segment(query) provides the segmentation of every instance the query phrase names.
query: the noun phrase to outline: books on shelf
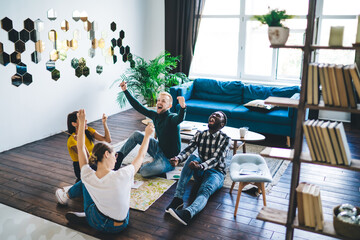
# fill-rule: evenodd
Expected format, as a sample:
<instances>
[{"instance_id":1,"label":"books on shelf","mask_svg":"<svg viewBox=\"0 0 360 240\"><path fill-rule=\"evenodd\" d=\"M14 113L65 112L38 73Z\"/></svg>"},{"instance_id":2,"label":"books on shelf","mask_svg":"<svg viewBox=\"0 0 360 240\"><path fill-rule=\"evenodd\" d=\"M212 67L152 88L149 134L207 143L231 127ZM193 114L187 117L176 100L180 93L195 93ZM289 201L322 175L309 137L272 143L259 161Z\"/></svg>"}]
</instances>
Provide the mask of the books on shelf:
<instances>
[{"instance_id":1,"label":"books on shelf","mask_svg":"<svg viewBox=\"0 0 360 240\"><path fill-rule=\"evenodd\" d=\"M298 217L299 225L301 225L313 228L317 230L323 230L324 224L323 212L322 207L320 192L320 188L318 186L304 182L301 182L296 189L297 197L298 213Z\"/></svg>"},{"instance_id":2,"label":"books on shelf","mask_svg":"<svg viewBox=\"0 0 360 240\"><path fill-rule=\"evenodd\" d=\"M319 120L308 120L303 123L305 138L309 147L310 152L310 156L313 161L317 161L331 164L336 165L351 165L351 155L343 124L342 122L334 122Z\"/></svg>"},{"instance_id":3,"label":"books on shelf","mask_svg":"<svg viewBox=\"0 0 360 240\"><path fill-rule=\"evenodd\" d=\"M357 103L360 96L360 74L356 64L345 65L337 64L309 63L308 74L307 91L306 98L309 105L319 105L320 94L326 106L332 106L346 108L357 108ZM357 92L358 98L356 96ZM321 88L321 94L320 93Z\"/></svg>"}]
</instances>

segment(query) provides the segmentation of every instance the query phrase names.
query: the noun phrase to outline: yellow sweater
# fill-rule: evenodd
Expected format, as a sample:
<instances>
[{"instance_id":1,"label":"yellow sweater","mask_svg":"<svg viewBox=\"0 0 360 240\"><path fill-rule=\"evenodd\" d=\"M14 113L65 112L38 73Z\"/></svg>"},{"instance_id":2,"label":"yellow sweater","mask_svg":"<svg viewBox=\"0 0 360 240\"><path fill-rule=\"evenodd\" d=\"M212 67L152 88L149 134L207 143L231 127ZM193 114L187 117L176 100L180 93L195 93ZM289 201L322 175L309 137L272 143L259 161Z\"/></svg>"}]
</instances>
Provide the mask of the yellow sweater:
<instances>
[{"instance_id":1,"label":"yellow sweater","mask_svg":"<svg viewBox=\"0 0 360 240\"><path fill-rule=\"evenodd\" d=\"M70 157L74 162L78 162L78 154L72 148L73 146L77 146L77 140L75 140L75 133L71 133L73 134L68 138L67 145ZM94 145L94 143L89 140L85 134L85 145L90 155L91 156ZM88 127L88 129L92 135L95 133L95 129Z\"/></svg>"}]
</instances>

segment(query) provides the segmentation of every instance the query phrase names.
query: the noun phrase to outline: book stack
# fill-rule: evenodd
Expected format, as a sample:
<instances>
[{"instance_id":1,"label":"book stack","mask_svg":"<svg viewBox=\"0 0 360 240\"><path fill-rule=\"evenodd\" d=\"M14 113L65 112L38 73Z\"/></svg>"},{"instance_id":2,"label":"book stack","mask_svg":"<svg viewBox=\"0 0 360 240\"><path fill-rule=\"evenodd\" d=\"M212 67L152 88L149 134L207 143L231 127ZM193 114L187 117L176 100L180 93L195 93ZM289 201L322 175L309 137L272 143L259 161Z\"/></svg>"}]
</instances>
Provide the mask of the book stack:
<instances>
[{"instance_id":1,"label":"book stack","mask_svg":"<svg viewBox=\"0 0 360 240\"><path fill-rule=\"evenodd\" d=\"M303 182L301 182L296 189L297 194L298 216L299 225L310 227L320 231L324 229L324 223L323 212L320 193L320 189L317 185L310 184Z\"/></svg>"},{"instance_id":2,"label":"book stack","mask_svg":"<svg viewBox=\"0 0 360 240\"><path fill-rule=\"evenodd\" d=\"M305 136L310 152L311 159L314 161L318 161L335 165L351 165L351 154L345 132L344 127L342 122L334 122L319 120L308 120L303 123L304 132Z\"/></svg>"},{"instance_id":3,"label":"book stack","mask_svg":"<svg viewBox=\"0 0 360 240\"><path fill-rule=\"evenodd\" d=\"M347 65L337 64L310 63L308 67L307 95L306 96L308 105L318 105L320 98L320 87L323 101L326 106L331 106L347 108L357 108L357 103L360 96L360 75L356 64Z\"/></svg>"}]
</instances>

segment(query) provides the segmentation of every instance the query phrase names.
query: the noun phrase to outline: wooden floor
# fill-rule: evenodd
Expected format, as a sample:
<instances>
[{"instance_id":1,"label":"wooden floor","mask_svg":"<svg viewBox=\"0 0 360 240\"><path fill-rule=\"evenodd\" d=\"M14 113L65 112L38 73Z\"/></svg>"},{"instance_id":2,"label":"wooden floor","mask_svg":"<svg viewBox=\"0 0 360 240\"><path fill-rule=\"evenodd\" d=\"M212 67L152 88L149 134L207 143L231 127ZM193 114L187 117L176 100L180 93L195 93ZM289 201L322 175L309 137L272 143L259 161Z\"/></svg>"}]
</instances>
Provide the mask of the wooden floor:
<instances>
[{"instance_id":1,"label":"wooden floor","mask_svg":"<svg viewBox=\"0 0 360 240\"><path fill-rule=\"evenodd\" d=\"M130 210L130 225L122 234L112 235L102 234L85 225L69 225L64 216L68 210L82 211L82 204L81 200L72 201L67 208L57 205L54 193L56 188L73 184L75 179L70 158L66 147L67 135L62 133L7 151L0 153L0 202L51 221L80 231L102 239L241 239L284 239L285 227L267 222L256 220L257 213L262 206L262 199L243 193L241 197L237 218L233 217L234 208L237 191L230 195L229 189L223 188L212 196L204 210L194 218L189 226L184 226L180 224L169 215L164 213L164 209L172 199L175 189L175 184L145 212ZM341 203L350 203L360 206L360 173L341 169L308 164L302 164L301 175L301 181L307 181L319 185L321 189L325 218L331 218L331 209ZM144 130L144 125L140 123L143 117L132 109L109 117L108 123L114 143L124 140L135 130ZM291 164L278 184L272 188L271 193L267 195L267 203L269 207L287 210L291 173ZM360 145L359 131L349 131L348 139L351 143L352 153L355 158L360 159L360 152L356 148ZM295 230L295 239L331 239L324 236L298 230ZM273 136L267 136L267 140L262 144L270 146L284 146L286 139ZM104 131L100 120L89 124L100 132ZM186 192L186 197L190 195L191 185Z\"/></svg>"}]
</instances>

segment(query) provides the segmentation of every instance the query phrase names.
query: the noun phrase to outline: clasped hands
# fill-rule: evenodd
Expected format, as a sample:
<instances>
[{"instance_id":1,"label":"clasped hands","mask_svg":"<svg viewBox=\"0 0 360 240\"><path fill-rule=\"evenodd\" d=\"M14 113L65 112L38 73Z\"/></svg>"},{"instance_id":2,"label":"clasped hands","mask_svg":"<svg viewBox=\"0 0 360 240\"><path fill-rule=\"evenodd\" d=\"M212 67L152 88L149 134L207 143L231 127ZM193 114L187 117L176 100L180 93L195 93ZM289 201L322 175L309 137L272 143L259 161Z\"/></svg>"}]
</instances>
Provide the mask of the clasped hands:
<instances>
[{"instance_id":1,"label":"clasped hands","mask_svg":"<svg viewBox=\"0 0 360 240\"><path fill-rule=\"evenodd\" d=\"M199 163L200 162L195 161L191 161L189 164L189 168L193 170L197 170L201 169L201 167ZM179 161L178 157L174 157L170 159L170 164L174 167L178 165Z\"/></svg>"}]
</instances>

